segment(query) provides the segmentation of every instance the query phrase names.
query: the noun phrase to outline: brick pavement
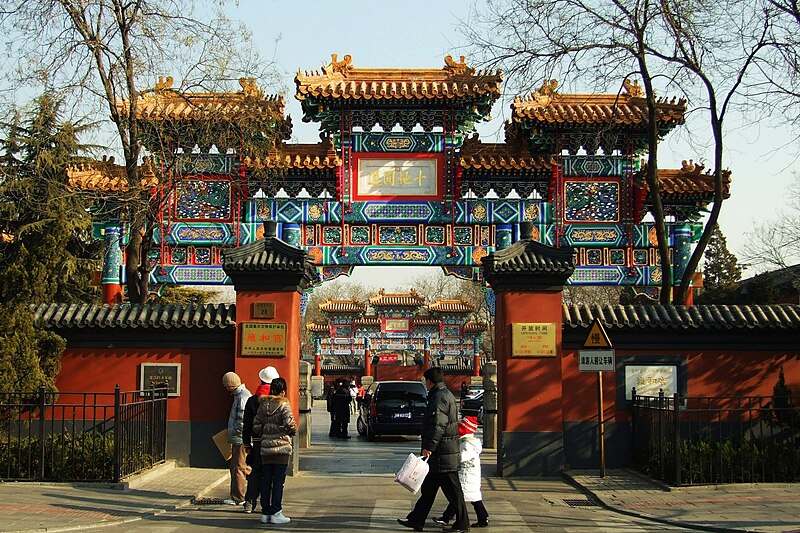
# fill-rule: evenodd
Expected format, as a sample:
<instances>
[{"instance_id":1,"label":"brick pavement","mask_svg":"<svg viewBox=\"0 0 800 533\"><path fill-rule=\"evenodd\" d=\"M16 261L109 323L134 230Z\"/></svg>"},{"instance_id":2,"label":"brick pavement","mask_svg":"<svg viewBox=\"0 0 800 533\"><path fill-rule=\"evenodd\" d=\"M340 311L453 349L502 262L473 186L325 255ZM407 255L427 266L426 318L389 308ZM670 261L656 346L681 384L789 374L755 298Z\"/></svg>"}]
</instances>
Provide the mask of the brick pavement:
<instances>
[{"instance_id":1,"label":"brick pavement","mask_svg":"<svg viewBox=\"0 0 800 533\"><path fill-rule=\"evenodd\" d=\"M720 485L676 488L667 486L646 478L630 470L612 470L602 479L597 471L573 471L567 473L567 477L608 508L621 513L701 530L712 531L800 532L800 484L777 483L773 484Z\"/></svg>"}]
</instances>

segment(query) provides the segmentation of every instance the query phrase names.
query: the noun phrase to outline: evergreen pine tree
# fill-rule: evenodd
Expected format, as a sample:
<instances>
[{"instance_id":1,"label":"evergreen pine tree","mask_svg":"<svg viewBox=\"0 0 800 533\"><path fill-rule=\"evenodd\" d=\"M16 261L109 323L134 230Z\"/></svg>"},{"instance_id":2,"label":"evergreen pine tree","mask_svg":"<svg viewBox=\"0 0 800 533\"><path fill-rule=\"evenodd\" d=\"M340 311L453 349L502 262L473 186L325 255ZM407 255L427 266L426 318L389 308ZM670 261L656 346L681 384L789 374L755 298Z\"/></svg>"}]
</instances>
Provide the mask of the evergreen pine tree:
<instances>
[{"instance_id":1,"label":"evergreen pine tree","mask_svg":"<svg viewBox=\"0 0 800 533\"><path fill-rule=\"evenodd\" d=\"M54 333L36 327L29 305L40 303L82 301L90 296L91 271L99 265L100 244L91 240L91 219L84 203L68 186L65 171L68 164L76 162L84 148L77 137L86 128L60 120L60 101L51 94L45 94L35 100L29 112L15 115L10 123L5 124L5 137L0 140L0 277L0 391L35 391L41 384L53 391L65 341Z\"/></svg>"},{"instance_id":2,"label":"evergreen pine tree","mask_svg":"<svg viewBox=\"0 0 800 533\"><path fill-rule=\"evenodd\" d=\"M697 296L698 303L733 303L736 297L742 272L735 255L728 250L726 239L718 224L714 229L704 255L705 259L705 264L703 268L703 283L704 287L702 293Z\"/></svg>"}]
</instances>

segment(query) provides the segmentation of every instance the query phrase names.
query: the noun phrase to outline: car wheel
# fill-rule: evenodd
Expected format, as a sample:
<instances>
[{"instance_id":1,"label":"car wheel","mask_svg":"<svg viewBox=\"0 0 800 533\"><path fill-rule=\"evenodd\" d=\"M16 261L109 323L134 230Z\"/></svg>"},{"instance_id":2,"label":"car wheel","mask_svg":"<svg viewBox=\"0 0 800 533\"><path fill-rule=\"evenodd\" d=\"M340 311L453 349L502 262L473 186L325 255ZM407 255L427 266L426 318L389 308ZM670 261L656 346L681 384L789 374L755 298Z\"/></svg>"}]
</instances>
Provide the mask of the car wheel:
<instances>
[{"instance_id":1,"label":"car wheel","mask_svg":"<svg viewBox=\"0 0 800 533\"><path fill-rule=\"evenodd\" d=\"M359 435L364 436L367 432L367 428L362 416L357 417L356 428Z\"/></svg>"}]
</instances>

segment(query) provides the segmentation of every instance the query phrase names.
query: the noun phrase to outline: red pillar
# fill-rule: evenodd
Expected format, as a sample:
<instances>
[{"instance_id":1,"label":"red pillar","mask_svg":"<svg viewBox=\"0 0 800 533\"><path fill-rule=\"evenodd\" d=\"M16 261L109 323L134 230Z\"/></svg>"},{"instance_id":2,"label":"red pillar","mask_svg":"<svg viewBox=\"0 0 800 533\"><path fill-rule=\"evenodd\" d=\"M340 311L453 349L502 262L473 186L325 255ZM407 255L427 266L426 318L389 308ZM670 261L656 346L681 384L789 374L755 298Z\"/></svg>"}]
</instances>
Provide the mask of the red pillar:
<instances>
[{"instance_id":1,"label":"red pillar","mask_svg":"<svg viewBox=\"0 0 800 533\"><path fill-rule=\"evenodd\" d=\"M321 355L318 353L315 354L315 358L314 375L316 376L320 376L322 375L321 370Z\"/></svg>"},{"instance_id":2,"label":"red pillar","mask_svg":"<svg viewBox=\"0 0 800 533\"><path fill-rule=\"evenodd\" d=\"M372 358L371 354L371 350L368 346L368 343L365 347L364 354L365 359L364 366L364 375L368 376L372 376L372 364L371 360Z\"/></svg>"},{"instance_id":3,"label":"red pillar","mask_svg":"<svg viewBox=\"0 0 800 533\"><path fill-rule=\"evenodd\" d=\"M473 360L473 367L474 369L473 376L480 376L481 366L480 358L480 354L475 354Z\"/></svg>"}]
</instances>

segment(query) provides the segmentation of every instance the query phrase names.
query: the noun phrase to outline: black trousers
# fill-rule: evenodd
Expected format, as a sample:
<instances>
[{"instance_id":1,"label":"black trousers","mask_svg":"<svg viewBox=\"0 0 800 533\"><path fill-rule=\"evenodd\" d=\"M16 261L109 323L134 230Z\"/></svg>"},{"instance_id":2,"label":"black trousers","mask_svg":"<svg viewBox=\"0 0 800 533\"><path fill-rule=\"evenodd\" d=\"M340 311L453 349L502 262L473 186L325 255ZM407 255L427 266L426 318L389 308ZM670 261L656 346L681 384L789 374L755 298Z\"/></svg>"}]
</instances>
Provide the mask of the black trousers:
<instances>
[{"instance_id":1,"label":"black trousers","mask_svg":"<svg viewBox=\"0 0 800 533\"><path fill-rule=\"evenodd\" d=\"M488 522L489 515L482 500L477 500L479 501L470 502L477 515L477 523L484 524ZM449 522L455 514L455 509L452 504L448 504L448 505L441 517L445 522Z\"/></svg>"},{"instance_id":2,"label":"black trousers","mask_svg":"<svg viewBox=\"0 0 800 533\"><path fill-rule=\"evenodd\" d=\"M468 529L470 525L463 494L457 472L429 473L424 480L420 490L420 496L411 512L406 516L412 525L422 527L427 519L440 487L450 505L454 507L456 519L452 527L463 529Z\"/></svg>"}]
</instances>

